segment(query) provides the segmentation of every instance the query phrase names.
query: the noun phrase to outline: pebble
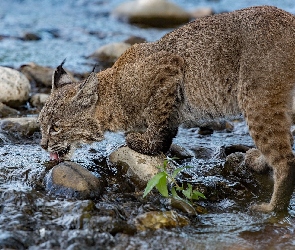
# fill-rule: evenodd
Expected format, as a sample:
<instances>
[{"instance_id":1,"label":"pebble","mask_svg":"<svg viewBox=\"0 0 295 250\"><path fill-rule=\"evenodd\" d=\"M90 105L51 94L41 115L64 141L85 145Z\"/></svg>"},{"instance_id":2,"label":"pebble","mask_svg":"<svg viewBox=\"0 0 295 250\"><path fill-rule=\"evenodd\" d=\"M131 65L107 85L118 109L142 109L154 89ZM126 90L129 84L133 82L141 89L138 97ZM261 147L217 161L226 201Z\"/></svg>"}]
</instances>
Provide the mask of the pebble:
<instances>
[{"instance_id":1,"label":"pebble","mask_svg":"<svg viewBox=\"0 0 295 250\"><path fill-rule=\"evenodd\" d=\"M141 189L145 188L148 181L160 170L156 167L162 165L165 158L165 156L150 156L141 154L127 147L122 147L111 153L109 157L110 162L116 165L121 166L125 169L127 176L135 186Z\"/></svg>"},{"instance_id":2,"label":"pebble","mask_svg":"<svg viewBox=\"0 0 295 250\"><path fill-rule=\"evenodd\" d=\"M98 198L102 192L105 186L105 181L96 177L89 171L83 167L76 163L67 161L59 164L52 168L48 174L45 179L45 187L48 192L53 195L60 196L68 198L87 199L94 198Z\"/></svg>"},{"instance_id":3,"label":"pebble","mask_svg":"<svg viewBox=\"0 0 295 250\"><path fill-rule=\"evenodd\" d=\"M168 1L164 0L138 0L136 1L128 1L123 3L116 8L114 10L112 14L116 17L130 23L148 26L159 27L173 27L189 22L191 17L189 13L180 7Z\"/></svg>"},{"instance_id":4,"label":"pebble","mask_svg":"<svg viewBox=\"0 0 295 250\"><path fill-rule=\"evenodd\" d=\"M19 106L26 102L28 100L31 87L29 81L25 76L25 75L18 71L7 67L1 67L0 65L0 102L1 102L9 106L14 108Z\"/></svg>"}]
</instances>

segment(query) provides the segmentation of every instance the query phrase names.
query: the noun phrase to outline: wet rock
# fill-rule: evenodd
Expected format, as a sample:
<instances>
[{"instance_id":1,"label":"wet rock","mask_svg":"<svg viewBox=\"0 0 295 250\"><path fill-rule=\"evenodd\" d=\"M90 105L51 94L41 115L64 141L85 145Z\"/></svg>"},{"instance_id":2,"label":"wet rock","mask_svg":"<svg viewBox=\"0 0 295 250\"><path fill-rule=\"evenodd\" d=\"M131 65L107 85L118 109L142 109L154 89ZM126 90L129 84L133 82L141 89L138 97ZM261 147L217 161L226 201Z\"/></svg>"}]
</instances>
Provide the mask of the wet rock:
<instances>
[{"instance_id":1,"label":"wet rock","mask_svg":"<svg viewBox=\"0 0 295 250\"><path fill-rule=\"evenodd\" d=\"M38 35L34 33L28 32L26 33L25 33L22 39L22 40L27 41L36 41L41 40L41 37Z\"/></svg>"},{"instance_id":2,"label":"wet rock","mask_svg":"<svg viewBox=\"0 0 295 250\"><path fill-rule=\"evenodd\" d=\"M137 187L141 189L145 187L147 183L154 175L158 173L158 166L162 165L165 158L165 156L149 156L141 154L127 147L122 147L112 153L109 158L112 163L119 166L123 167L129 180L134 183Z\"/></svg>"},{"instance_id":3,"label":"wet rock","mask_svg":"<svg viewBox=\"0 0 295 250\"><path fill-rule=\"evenodd\" d=\"M195 18L195 19L204 17L209 16L214 14L214 12L212 8L208 7L201 7L203 8L198 8L191 11L190 12L191 17Z\"/></svg>"},{"instance_id":4,"label":"wet rock","mask_svg":"<svg viewBox=\"0 0 295 250\"><path fill-rule=\"evenodd\" d=\"M205 135L209 135L213 133L215 131L221 131L232 132L234 128L234 127L229 121L223 120L219 120L208 122L207 122L201 125L200 125L199 129L198 134Z\"/></svg>"},{"instance_id":5,"label":"wet rock","mask_svg":"<svg viewBox=\"0 0 295 250\"><path fill-rule=\"evenodd\" d=\"M171 205L172 207L180 210L181 211L191 215L196 215L197 213L197 212L193 206L187 202L184 201L179 199L172 198L170 199Z\"/></svg>"},{"instance_id":6,"label":"wet rock","mask_svg":"<svg viewBox=\"0 0 295 250\"><path fill-rule=\"evenodd\" d=\"M9 107L6 105L0 102L0 118L8 117L10 116L14 116L18 114L18 111L14 109Z\"/></svg>"},{"instance_id":7,"label":"wet rock","mask_svg":"<svg viewBox=\"0 0 295 250\"><path fill-rule=\"evenodd\" d=\"M0 67L0 102L1 102L11 107L17 107L22 104L28 100L31 87L29 82L25 75L13 69L5 67Z\"/></svg>"},{"instance_id":8,"label":"wet rock","mask_svg":"<svg viewBox=\"0 0 295 250\"><path fill-rule=\"evenodd\" d=\"M52 76L54 72L55 69L48 67L41 66L36 64L32 62L32 63L27 64L23 65L20 67L20 71L28 78L30 82L33 82L37 84L49 87L51 87L52 83Z\"/></svg>"},{"instance_id":9,"label":"wet rock","mask_svg":"<svg viewBox=\"0 0 295 250\"><path fill-rule=\"evenodd\" d=\"M172 144L170 147L169 152L170 153L171 157L175 157L181 160L184 159L190 158L193 157L193 154L192 154L187 150L183 147L180 146L176 144Z\"/></svg>"},{"instance_id":10,"label":"wet rock","mask_svg":"<svg viewBox=\"0 0 295 250\"><path fill-rule=\"evenodd\" d=\"M125 51L131 47L131 45L127 43L123 42L117 42L119 43L115 43L107 44L101 47L88 57L92 58L97 61L102 62L108 65L112 65Z\"/></svg>"},{"instance_id":11,"label":"wet rock","mask_svg":"<svg viewBox=\"0 0 295 250\"><path fill-rule=\"evenodd\" d=\"M223 171L224 175L227 175L232 174L233 171L237 172L237 168L239 168L240 164L242 164L244 160L245 156L245 153L239 152L235 152L237 153L233 153L227 156L226 159L225 165Z\"/></svg>"},{"instance_id":12,"label":"wet rock","mask_svg":"<svg viewBox=\"0 0 295 250\"><path fill-rule=\"evenodd\" d=\"M46 101L49 96L48 94L38 93L36 94L35 94L31 97L29 101L30 103L33 107L42 108L44 105Z\"/></svg>"},{"instance_id":13,"label":"wet rock","mask_svg":"<svg viewBox=\"0 0 295 250\"><path fill-rule=\"evenodd\" d=\"M19 118L8 118L0 119L0 130L6 134L6 135L12 139L16 139L25 138L32 136L35 132L39 132L40 131L40 127L38 123L37 122L37 117L21 117Z\"/></svg>"},{"instance_id":14,"label":"wet rock","mask_svg":"<svg viewBox=\"0 0 295 250\"><path fill-rule=\"evenodd\" d=\"M118 18L131 23L143 25L147 26L160 27L173 27L188 22L191 18L189 13L184 10L176 5L168 1L164 0L139 0L135 1L128 1L120 5L113 11L113 15Z\"/></svg>"},{"instance_id":15,"label":"wet rock","mask_svg":"<svg viewBox=\"0 0 295 250\"><path fill-rule=\"evenodd\" d=\"M135 224L137 228L137 230L142 231L149 230L147 229L155 230L161 228L170 228L181 227L189 225L190 223L189 219L187 217L183 216L172 210L173 211L163 211L165 212L155 211L147 212L136 217L135 220Z\"/></svg>"},{"instance_id":16,"label":"wet rock","mask_svg":"<svg viewBox=\"0 0 295 250\"><path fill-rule=\"evenodd\" d=\"M227 156L233 153L239 152L244 153L246 153L250 148L249 146L238 144L232 144L234 145L229 145L224 148L225 154Z\"/></svg>"},{"instance_id":17,"label":"wet rock","mask_svg":"<svg viewBox=\"0 0 295 250\"><path fill-rule=\"evenodd\" d=\"M99 197L102 192L105 185L105 181L94 176L91 172L79 165L73 162L62 162L53 168L48 174L45 179L46 190L51 194L68 198L86 199Z\"/></svg>"}]
</instances>

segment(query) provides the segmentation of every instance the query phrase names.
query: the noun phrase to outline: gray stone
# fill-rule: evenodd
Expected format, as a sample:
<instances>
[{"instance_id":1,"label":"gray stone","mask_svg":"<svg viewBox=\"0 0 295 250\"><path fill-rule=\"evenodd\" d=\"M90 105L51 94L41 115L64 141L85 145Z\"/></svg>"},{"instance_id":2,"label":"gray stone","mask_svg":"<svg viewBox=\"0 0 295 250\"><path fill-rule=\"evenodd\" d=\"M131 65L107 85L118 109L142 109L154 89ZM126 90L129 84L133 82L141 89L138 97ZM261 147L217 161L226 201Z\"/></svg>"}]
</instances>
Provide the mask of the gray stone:
<instances>
[{"instance_id":1,"label":"gray stone","mask_svg":"<svg viewBox=\"0 0 295 250\"><path fill-rule=\"evenodd\" d=\"M49 96L48 94L38 93L36 94L34 94L30 99L30 103L33 107L42 108L44 105L46 101Z\"/></svg>"},{"instance_id":2,"label":"gray stone","mask_svg":"<svg viewBox=\"0 0 295 250\"><path fill-rule=\"evenodd\" d=\"M141 154L127 147L122 147L112 153L109 158L111 163L125 167L127 177L139 188L144 188L149 180L159 171L157 167L162 165L165 158L165 155L154 156L150 156Z\"/></svg>"},{"instance_id":3,"label":"gray stone","mask_svg":"<svg viewBox=\"0 0 295 250\"><path fill-rule=\"evenodd\" d=\"M131 23L140 24L149 26L160 27L171 27L185 23L189 21L191 17L189 13L178 6L165 0L138 0L136 1L130 1L123 3L116 8L113 12L114 16Z\"/></svg>"},{"instance_id":4,"label":"gray stone","mask_svg":"<svg viewBox=\"0 0 295 250\"><path fill-rule=\"evenodd\" d=\"M27 137L32 135L40 130L40 126L37 122L37 117L22 117L18 118L8 118L0 119L0 130L11 136L15 138Z\"/></svg>"},{"instance_id":5,"label":"gray stone","mask_svg":"<svg viewBox=\"0 0 295 250\"><path fill-rule=\"evenodd\" d=\"M52 85L52 76L54 72L54 70L53 68L41 66L32 62L21 66L20 71L31 81L29 82L34 82L37 84L49 87L53 86Z\"/></svg>"},{"instance_id":6,"label":"gray stone","mask_svg":"<svg viewBox=\"0 0 295 250\"><path fill-rule=\"evenodd\" d=\"M46 176L45 181L46 190L51 194L68 198L86 199L99 197L102 192L105 185L105 181L94 176L91 172L79 165L73 162L66 161L59 164L54 167Z\"/></svg>"},{"instance_id":7,"label":"gray stone","mask_svg":"<svg viewBox=\"0 0 295 250\"><path fill-rule=\"evenodd\" d=\"M24 103L28 100L31 87L29 82L27 78L22 73L10 68L0 66L0 102L1 102L11 107L16 107Z\"/></svg>"}]
</instances>

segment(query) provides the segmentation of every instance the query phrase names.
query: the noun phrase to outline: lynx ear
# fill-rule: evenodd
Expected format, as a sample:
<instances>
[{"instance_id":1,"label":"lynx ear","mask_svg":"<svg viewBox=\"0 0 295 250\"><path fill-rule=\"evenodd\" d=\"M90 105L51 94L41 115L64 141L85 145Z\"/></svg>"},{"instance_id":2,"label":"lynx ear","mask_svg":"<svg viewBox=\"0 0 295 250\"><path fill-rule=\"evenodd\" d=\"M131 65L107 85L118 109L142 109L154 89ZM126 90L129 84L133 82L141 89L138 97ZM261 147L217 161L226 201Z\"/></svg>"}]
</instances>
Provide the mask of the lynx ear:
<instances>
[{"instance_id":1,"label":"lynx ear","mask_svg":"<svg viewBox=\"0 0 295 250\"><path fill-rule=\"evenodd\" d=\"M70 77L62 67L65 62L66 59L64 59L62 63L57 67L53 75L52 80L52 89L55 89L60 87L66 84L68 84L72 82L71 78Z\"/></svg>"},{"instance_id":2,"label":"lynx ear","mask_svg":"<svg viewBox=\"0 0 295 250\"><path fill-rule=\"evenodd\" d=\"M82 82L79 90L75 96L74 98L79 104L80 105L84 107L88 107L96 103L98 99L98 79L96 75L96 73L92 72L84 82Z\"/></svg>"}]
</instances>

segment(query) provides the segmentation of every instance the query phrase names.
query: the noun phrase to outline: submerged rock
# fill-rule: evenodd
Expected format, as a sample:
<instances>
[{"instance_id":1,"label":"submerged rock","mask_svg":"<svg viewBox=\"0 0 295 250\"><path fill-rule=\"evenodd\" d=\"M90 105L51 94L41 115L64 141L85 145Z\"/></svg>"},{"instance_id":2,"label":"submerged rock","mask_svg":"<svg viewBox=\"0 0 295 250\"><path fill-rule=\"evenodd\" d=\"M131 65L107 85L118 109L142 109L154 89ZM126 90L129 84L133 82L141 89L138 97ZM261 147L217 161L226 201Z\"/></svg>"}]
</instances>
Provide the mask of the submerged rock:
<instances>
[{"instance_id":1,"label":"submerged rock","mask_svg":"<svg viewBox=\"0 0 295 250\"><path fill-rule=\"evenodd\" d=\"M135 219L135 223L137 230L142 231L144 231L150 229L155 230L161 228L168 228L181 227L189 225L190 223L189 219L187 217L183 216L172 210L173 211L165 211L163 212L159 211L155 211L147 212L136 217Z\"/></svg>"},{"instance_id":2,"label":"submerged rock","mask_svg":"<svg viewBox=\"0 0 295 250\"><path fill-rule=\"evenodd\" d=\"M122 147L112 153L109 158L112 163L123 167L129 180L130 180L139 188L144 188L149 180L156 174L159 172L157 166L162 165L165 158L164 156L150 156L141 154L127 147Z\"/></svg>"},{"instance_id":3,"label":"submerged rock","mask_svg":"<svg viewBox=\"0 0 295 250\"><path fill-rule=\"evenodd\" d=\"M131 36L125 40L124 39L124 43L126 43L132 45L140 43L145 43L146 41L147 40L141 37L135 36Z\"/></svg>"},{"instance_id":4,"label":"submerged rock","mask_svg":"<svg viewBox=\"0 0 295 250\"><path fill-rule=\"evenodd\" d=\"M29 82L25 75L18 71L10 68L0 66L0 102L1 102L11 107L17 107L22 104L26 102L28 100L31 87Z\"/></svg>"},{"instance_id":5,"label":"submerged rock","mask_svg":"<svg viewBox=\"0 0 295 250\"><path fill-rule=\"evenodd\" d=\"M105 181L96 177L89 171L76 163L66 161L68 162L63 162L54 167L48 174L45 179L46 190L51 194L68 198L86 199L93 198L98 198L102 192L105 185Z\"/></svg>"},{"instance_id":6,"label":"submerged rock","mask_svg":"<svg viewBox=\"0 0 295 250\"><path fill-rule=\"evenodd\" d=\"M138 0L136 1L128 1L120 5L113 11L113 15L120 19L121 19L130 23L139 24L148 26L159 27L172 27L183 24L189 21L191 17L189 13L173 3L169 2L165 0Z\"/></svg>"},{"instance_id":7,"label":"submerged rock","mask_svg":"<svg viewBox=\"0 0 295 250\"><path fill-rule=\"evenodd\" d=\"M41 38L38 34L30 32L28 32L24 34L22 38L22 40L27 41L36 41L41 40Z\"/></svg>"}]
</instances>

